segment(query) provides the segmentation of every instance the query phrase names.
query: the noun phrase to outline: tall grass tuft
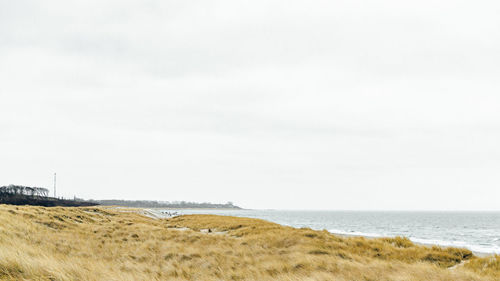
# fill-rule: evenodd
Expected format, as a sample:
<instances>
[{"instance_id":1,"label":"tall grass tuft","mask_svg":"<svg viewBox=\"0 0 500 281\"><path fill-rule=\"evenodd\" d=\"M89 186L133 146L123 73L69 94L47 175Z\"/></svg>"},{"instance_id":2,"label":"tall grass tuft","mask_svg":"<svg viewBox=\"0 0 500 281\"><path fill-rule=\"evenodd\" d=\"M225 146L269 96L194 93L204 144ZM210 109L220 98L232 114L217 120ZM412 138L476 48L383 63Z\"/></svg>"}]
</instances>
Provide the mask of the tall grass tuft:
<instances>
[{"instance_id":1,"label":"tall grass tuft","mask_svg":"<svg viewBox=\"0 0 500 281\"><path fill-rule=\"evenodd\" d=\"M325 231L316 231L309 229L297 229L255 219L205 215L191 215L159 220L142 216L139 211L98 207L66 208L59 207L53 208L0 205L0 280L37 280L41 281L98 280L274 280L282 281L289 280L406 280L410 281L425 280L488 281L499 280L500 269L498 256L482 258L475 257L470 251L463 249L419 246L402 237L377 239L368 239L360 237L344 237L333 235Z\"/></svg>"}]
</instances>

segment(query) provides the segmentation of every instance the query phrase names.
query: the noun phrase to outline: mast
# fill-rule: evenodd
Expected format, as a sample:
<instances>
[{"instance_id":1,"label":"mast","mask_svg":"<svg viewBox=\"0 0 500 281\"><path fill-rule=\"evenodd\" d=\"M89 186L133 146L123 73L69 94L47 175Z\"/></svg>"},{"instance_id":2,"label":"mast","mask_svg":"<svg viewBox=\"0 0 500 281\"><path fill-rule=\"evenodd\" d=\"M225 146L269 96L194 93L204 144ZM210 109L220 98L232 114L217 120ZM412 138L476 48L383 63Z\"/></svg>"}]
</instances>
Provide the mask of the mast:
<instances>
[{"instance_id":1,"label":"mast","mask_svg":"<svg viewBox=\"0 0 500 281\"><path fill-rule=\"evenodd\" d=\"M54 173L54 198L58 198L56 196L56 173Z\"/></svg>"}]
</instances>

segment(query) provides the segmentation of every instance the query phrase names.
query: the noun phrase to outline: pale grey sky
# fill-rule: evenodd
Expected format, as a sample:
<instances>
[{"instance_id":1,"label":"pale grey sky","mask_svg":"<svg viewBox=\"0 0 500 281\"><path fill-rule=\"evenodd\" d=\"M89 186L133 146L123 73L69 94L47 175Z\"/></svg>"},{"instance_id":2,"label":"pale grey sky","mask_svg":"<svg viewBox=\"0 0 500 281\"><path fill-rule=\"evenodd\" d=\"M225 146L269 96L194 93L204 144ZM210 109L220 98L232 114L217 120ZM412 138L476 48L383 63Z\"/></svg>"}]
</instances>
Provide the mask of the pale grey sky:
<instances>
[{"instance_id":1,"label":"pale grey sky","mask_svg":"<svg viewBox=\"0 0 500 281\"><path fill-rule=\"evenodd\" d=\"M58 173L60 195L99 199L106 198L233 202L248 208L329 209L387 209L500 210L500 1L404 1L388 0L278 1L272 0L232 1L96 1L17 1L0 0L0 186L10 183L51 187L53 171Z\"/></svg>"}]
</instances>

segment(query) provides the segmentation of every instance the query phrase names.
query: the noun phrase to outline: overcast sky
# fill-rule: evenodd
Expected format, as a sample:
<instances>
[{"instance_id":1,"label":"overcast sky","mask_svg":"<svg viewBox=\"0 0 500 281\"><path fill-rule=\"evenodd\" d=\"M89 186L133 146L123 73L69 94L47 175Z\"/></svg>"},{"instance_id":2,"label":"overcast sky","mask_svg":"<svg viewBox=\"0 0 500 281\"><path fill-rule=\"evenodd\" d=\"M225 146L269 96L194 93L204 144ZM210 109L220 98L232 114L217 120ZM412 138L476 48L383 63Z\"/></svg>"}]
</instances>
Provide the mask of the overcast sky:
<instances>
[{"instance_id":1,"label":"overcast sky","mask_svg":"<svg viewBox=\"0 0 500 281\"><path fill-rule=\"evenodd\" d=\"M172 200L224 202L230 201L247 208L308 209L457 210L500 210L500 2L480 0L461 1L341 0L164 1L160 0L138 1L48 1L0 0L0 185L17 184L51 187L53 173L57 171L59 194L67 197Z\"/></svg>"}]
</instances>

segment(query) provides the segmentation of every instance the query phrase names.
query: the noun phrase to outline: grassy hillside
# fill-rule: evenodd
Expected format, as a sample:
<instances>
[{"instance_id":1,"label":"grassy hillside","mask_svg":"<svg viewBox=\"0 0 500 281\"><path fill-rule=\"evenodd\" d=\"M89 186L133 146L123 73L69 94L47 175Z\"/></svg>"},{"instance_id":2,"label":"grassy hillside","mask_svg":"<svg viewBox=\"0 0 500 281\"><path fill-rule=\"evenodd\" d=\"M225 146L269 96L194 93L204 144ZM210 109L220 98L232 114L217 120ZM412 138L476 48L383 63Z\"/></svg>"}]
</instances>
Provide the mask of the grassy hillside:
<instances>
[{"instance_id":1,"label":"grassy hillside","mask_svg":"<svg viewBox=\"0 0 500 281\"><path fill-rule=\"evenodd\" d=\"M366 281L391 280L447 280L451 281L500 280L500 257L476 258L467 250L451 248L445 249L418 246L403 238L383 239L346 238L335 236L325 231L313 231L309 229L293 229L261 220L207 215L194 215L165 220L157 220L142 216L130 210L115 210L102 207L96 208L61 208L27 207L0 205L0 280L362 280Z\"/></svg>"}]
</instances>

